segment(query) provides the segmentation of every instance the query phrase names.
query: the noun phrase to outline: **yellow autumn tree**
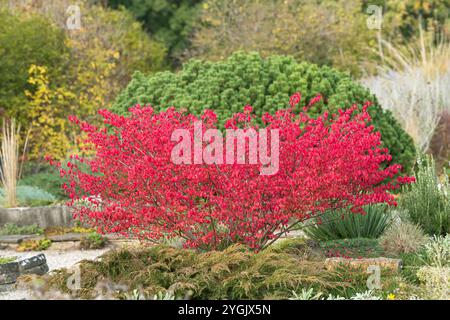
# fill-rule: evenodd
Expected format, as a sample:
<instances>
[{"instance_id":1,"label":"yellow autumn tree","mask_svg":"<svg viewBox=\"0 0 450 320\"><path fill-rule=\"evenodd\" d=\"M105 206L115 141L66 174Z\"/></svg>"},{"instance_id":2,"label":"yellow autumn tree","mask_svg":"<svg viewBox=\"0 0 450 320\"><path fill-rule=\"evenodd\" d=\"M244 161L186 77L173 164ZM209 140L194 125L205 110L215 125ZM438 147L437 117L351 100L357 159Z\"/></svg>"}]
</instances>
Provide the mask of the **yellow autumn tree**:
<instances>
[{"instance_id":1,"label":"yellow autumn tree","mask_svg":"<svg viewBox=\"0 0 450 320\"><path fill-rule=\"evenodd\" d=\"M72 145L68 129L67 115L73 111L74 107L70 102L76 100L76 95L65 88L60 87L53 89L50 85L50 81L48 77L46 66L39 66L32 64L29 69L29 75L28 82L33 89L24 91L28 99L28 117L30 129L30 158L35 159L41 157L45 153L51 154L58 158L64 158Z\"/></svg>"},{"instance_id":2,"label":"yellow autumn tree","mask_svg":"<svg viewBox=\"0 0 450 320\"><path fill-rule=\"evenodd\" d=\"M65 49L58 56L59 60L48 61L43 59L34 59L32 65L26 64L29 68L27 85L23 87L27 103L16 108L15 116L22 120L24 129L32 125L32 134L30 141L29 159L41 160L46 153L62 160L79 147L80 138L75 136L67 118L72 114L89 121L93 121L98 109L108 107L121 89L127 85L134 71L149 73L163 69L167 49L161 44L151 39L143 30L141 24L135 21L131 13L124 10L114 10L105 8L86 0L77 1L76 4L80 10L81 24L79 28L69 29L66 24L68 7L73 4L72 1L62 0L7 2L0 0L0 5L5 4L5 9L25 20L37 17L43 19L64 34L60 40Z\"/></svg>"}]
</instances>

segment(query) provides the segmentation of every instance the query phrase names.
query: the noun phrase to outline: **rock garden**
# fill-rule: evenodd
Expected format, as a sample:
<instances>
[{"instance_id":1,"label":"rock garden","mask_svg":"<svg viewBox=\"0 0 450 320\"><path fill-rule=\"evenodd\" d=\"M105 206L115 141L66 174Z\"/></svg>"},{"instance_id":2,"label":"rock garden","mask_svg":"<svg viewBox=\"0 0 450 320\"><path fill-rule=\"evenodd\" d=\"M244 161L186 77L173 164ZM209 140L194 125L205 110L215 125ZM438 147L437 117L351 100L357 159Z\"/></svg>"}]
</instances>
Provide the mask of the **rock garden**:
<instances>
[{"instance_id":1,"label":"rock garden","mask_svg":"<svg viewBox=\"0 0 450 320\"><path fill-rule=\"evenodd\" d=\"M0 300L378 300L450 300L450 289L450 30L448 1L387 0L373 5L363 0L276 0L270 1L244 0L78 1L76 5L61 1L0 1L0 271Z\"/></svg>"}]
</instances>

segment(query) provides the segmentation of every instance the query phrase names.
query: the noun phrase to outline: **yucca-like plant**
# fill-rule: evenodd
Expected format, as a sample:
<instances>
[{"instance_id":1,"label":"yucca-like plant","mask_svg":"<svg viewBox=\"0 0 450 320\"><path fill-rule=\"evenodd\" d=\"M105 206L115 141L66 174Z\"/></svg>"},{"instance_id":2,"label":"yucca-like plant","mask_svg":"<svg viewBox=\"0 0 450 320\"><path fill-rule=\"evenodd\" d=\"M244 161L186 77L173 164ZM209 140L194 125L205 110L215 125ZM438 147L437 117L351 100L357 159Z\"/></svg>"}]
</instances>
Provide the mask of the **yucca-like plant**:
<instances>
[{"instance_id":1,"label":"yucca-like plant","mask_svg":"<svg viewBox=\"0 0 450 320\"><path fill-rule=\"evenodd\" d=\"M16 193L16 189L19 172L19 141L18 141L20 126L16 128L16 125L14 120L7 121L6 118L3 122L1 150L1 168L0 173L1 179L4 189L4 193L5 205L9 207L13 207L17 205Z\"/></svg>"},{"instance_id":2,"label":"yucca-like plant","mask_svg":"<svg viewBox=\"0 0 450 320\"><path fill-rule=\"evenodd\" d=\"M321 223L319 224L315 223L305 227L304 232L310 237L316 240L325 241L340 239L367 238L378 238L390 224L392 221L392 217L385 205L372 205L364 207L366 214L364 215L350 212L349 210L330 211L320 216Z\"/></svg>"},{"instance_id":3,"label":"yucca-like plant","mask_svg":"<svg viewBox=\"0 0 450 320\"><path fill-rule=\"evenodd\" d=\"M407 187L404 194L400 197L400 206L407 211L412 222L419 224L427 234L444 235L450 231L450 186L448 177L444 175L441 180L437 175L433 158L429 155L419 155L415 171L416 182Z\"/></svg>"}]
</instances>

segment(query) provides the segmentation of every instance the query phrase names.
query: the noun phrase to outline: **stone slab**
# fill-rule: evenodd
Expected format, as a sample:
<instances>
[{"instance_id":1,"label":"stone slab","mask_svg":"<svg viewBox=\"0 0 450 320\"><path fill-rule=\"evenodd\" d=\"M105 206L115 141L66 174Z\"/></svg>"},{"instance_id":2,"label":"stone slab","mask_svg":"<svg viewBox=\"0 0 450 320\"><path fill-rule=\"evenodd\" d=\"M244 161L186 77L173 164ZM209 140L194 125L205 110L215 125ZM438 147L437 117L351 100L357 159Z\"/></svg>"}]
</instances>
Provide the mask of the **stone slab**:
<instances>
[{"instance_id":1,"label":"stone slab","mask_svg":"<svg viewBox=\"0 0 450 320\"><path fill-rule=\"evenodd\" d=\"M41 264L43 265L36 266L32 268L24 270L20 272L20 275L29 274L42 275L46 274L49 270L49 268L47 264Z\"/></svg>"},{"instance_id":2,"label":"stone slab","mask_svg":"<svg viewBox=\"0 0 450 320\"><path fill-rule=\"evenodd\" d=\"M33 235L3 235L1 236L0 237L0 243L15 244L20 244L22 241L27 240L38 238L42 238L41 236Z\"/></svg>"},{"instance_id":3,"label":"stone slab","mask_svg":"<svg viewBox=\"0 0 450 320\"><path fill-rule=\"evenodd\" d=\"M39 255L26 259L21 260L16 262L12 262L0 265L0 285L3 285L15 283L18 277L23 274L33 274L42 275L48 272L49 268L44 254L39 254Z\"/></svg>"},{"instance_id":4,"label":"stone slab","mask_svg":"<svg viewBox=\"0 0 450 320\"><path fill-rule=\"evenodd\" d=\"M72 214L67 206L45 206L41 207L29 207L7 208L0 208L0 225L3 225L7 223L13 223L20 226L32 225L35 224L42 228L54 227L56 226L65 227L69 227L73 226L74 222Z\"/></svg>"},{"instance_id":5,"label":"stone slab","mask_svg":"<svg viewBox=\"0 0 450 320\"><path fill-rule=\"evenodd\" d=\"M39 255L26 259L22 260L18 262L20 272L31 269L38 266L47 264L46 258L44 254L39 254Z\"/></svg>"}]
</instances>

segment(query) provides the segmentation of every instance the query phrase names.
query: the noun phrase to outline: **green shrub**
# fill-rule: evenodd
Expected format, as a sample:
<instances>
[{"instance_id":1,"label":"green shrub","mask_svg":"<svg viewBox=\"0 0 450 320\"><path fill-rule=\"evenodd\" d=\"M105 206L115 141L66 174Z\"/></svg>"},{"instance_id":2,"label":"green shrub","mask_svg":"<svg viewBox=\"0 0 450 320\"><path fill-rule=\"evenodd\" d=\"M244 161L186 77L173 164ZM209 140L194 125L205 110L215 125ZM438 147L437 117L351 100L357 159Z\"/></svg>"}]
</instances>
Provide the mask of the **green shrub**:
<instances>
[{"instance_id":1,"label":"green shrub","mask_svg":"<svg viewBox=\"0 0 450 320\"><path fill-rule=\"evenodd\" d=\"M81 239L80 244L80 249L88 250L89 249L100 249L105 247L107 243L107 239L101 235L95 232L91 232Z\"/></svg>"},{"instance_id":2,"label":"green shrub","mask_svg":"<svg viewBox=\"0 0 450 320\"><path fill-rule=\"evenodd\" d=\"M449 272L444 270L450 268L450 245L449 243L450 239L448 235L446 236L434 237L417 251L413 253L405 253L400 256L403 262L402 272L402 276L409 281L416 284L419 284L424 282L425 275L428 271L434 275L440 274L439 269L443 272ZM422 272L418 273L422 268Z\"/></svg>"},{"instance_id":3,"label":"green shrub","mask_svg":"<svg viewBox=\"0 0 450 320\"><path fill-rule=\"evenodd\" d=\"M438 237L434 236L431 241L424 245L424 249L421 256L425 263L429 266L442 268L445 267L450 267L450 235L440 236Z\"/></svg>"},{"instance_id":4,"label":"green shrub","mask_svg":"<svg viewBox=\"0 0 450 320\"><path fill-rule=\"evenodd\" d=\"M404 194L400 197L400 207L408 212L411 221L420 225L427 234L444 235L450 232L450 185L447 176L444 176L443 181L440 181L436 173L434 160L432 156L424 155L420 155L415 170L416 182L407 187Z\"/></svg>"},{"instance_id":5,"label":"green shrub","mask_svg":"<svg viewBox=\"0 0 450 320\"><path fill-rule=\"evenodd\" d=\"M293 291L297 291L303 288L314 288L325 293L342 293L341 287L350 288L350 284L342 282L338 273L325 271L321 261L306 261L292 253L276 252L269 250L264 250L258 253L252 252L239 245L234 245L222 251L213 251L200 253L192 250L175 248L164 246L153 246L146 248L117 250L106 253L100 261L85 261L81 263L82 276L81 289L75 294L83 298L92 298L96 284L100 279L106 279L111 282L124 284L130 292L136 289L141 289L144 296L152 296L158 292L169 292L177 297L184 297L188 291L192 299L249 299L278 298L286 299L290 297ZM48 287L68 292L66 284L67 279L71 274L63 269L55 272L46 278ZM361 273L364 280L360 285L364 287L368 274Z\"/></svg>"},{"instance_id":6,"label":"green shrub","mask_svg":"<svg viewBox=\"0 0 450 320\"><path fill-rule=\"evenodd\" d=\"M20 252L29 251L43 251L47 249L51 246L52 242L50 239L44 238L43 239L39 239L35 240L36 239L26 240L22 241L19 245L16 250Z\"/></svg>"},{"instance_id":7,"label":"green shrub","mask_svg":"<svg viewBox=\"0 0 450 320\"><path fill-rule=\"evenodd\" d=\"M330 211L311 221L304 230L307 235L313 239L323 241L339 239L366 238L378 238L389 225L392 220L390 213L387 211L387 207L383 205L373 205L365 207L366 213L365 215L353 213L347 210ZM317 224L320 220L321 224Z\"/></svg>"},{"instance_id":8,"label":"green shrub","mask_svg":"<svg viewBox=\"0 0 450 320\"><path fill-rule=\"evenodd\" d=\"M353 81L350 77L329 67L322 67L304 62L298 64L292 57L274 56L264 59L257 53L236 53L225 61L213 63L193 60L183 66L183 70L178 73L164 72L146 77L141 73L136 73L126 89L118 97L112 107L112 111L127 116L129 108L136 104L151 104L157 111L172 106L186 108L189 112L199 115L205 109L214 109L218 116L219 124L235 113L241 111L246 104L251 104L258 119L266 112L272 113L279 109L287 108L286 103L294 92L301 92L303 101L308 101L319 93L325 98L309 110L310 115L316 116L327 110L334 113L340 108L346 108L355 103L361 105L368 100L373 101L374 105L369 108L375 129L381 131L384 144L389 149L394 161L401 164L408 170L415 156L415 150L411 138L407 135L388 111L383 111L374 96L369 91Z\"/></svg>"},{"instance_id":9,"label":"green shrub","mask_svg":"<svg viewBox=\"0 0 450 320\"><path fill-rule=\"evenodd\" d=\"M266 249L279 253L290 253L298 255L307 255L310 251L311 247L307 240L301 237L293 237L291 238L281 239L277 241Z\"/></svg>"},{"instance_id":10,"label":"green shrub","mask_svg":"<svg viewBox=\"0 0 450 320\"><path fill-rule=\"evenodd\" d=\"M8 6L2 0L0 12L0 102L1 112L5 112L7 116L16 118L21 123L23 127L28 128L29 124L27 120L28 107L24 90L31 87L28 81L28 71L31 64L42 65L49 66L49 73L52 78L61 72L61 66L68 50L65 44L65 38L63 30L60 30L49 21L36 15L20 15L16 12L4 10L3 6Z\"/></svg>"},{"instance_id":11,"label":"green shrub","mask_svg":"<svg viewBox=\"0 0 450 320\"><path fill-rule=\"evenodd\" d=\"M51 194L55 196L57 200L64 200L68 198L61 186L64 182L63 178L60 177L58 173L52 172L39 172L41 173L32 174L27 176L23 178L18 182L19 186L30 186L38 188L46 191Z\"/></svg>"},{"instance_id":12,"label":"green shrub","mask_svg":"<svg viewBox=\"0 0 450 320\"><path fill-rule=\"evenodd\" d=\"M44 233L44 230L35 224L31 225L23 226L19 226L15 224L9 223L8 223L0 227L0 235L29 235L33 234L40 235Z\"/></svg>"},{"instance_id":13,"label":"green shrub","mask_svg":"<svg viewBox=\"0 0 450 320\"><path fill-rule=\"evenodd\" d=\"M18 186L16 189L17 197L17 201L19 206L43 206L51 204L55 202L56 198L51 194L43 190L36 187L28 186ZM2 187L0 190L0 201L3 201L4 195L4 191Z\"/></svg>"},{"instance_id":14,"label":"green shrub","mask_svg":"<svg viewBox=\"0 0 450 320\"><path fill-rule=\"evenodd\" d=\"M424 295L426 299L439 300L450 300L450 267L437 267L425 266L420 268L417 272L417 276L419 280L424 286Z\"/></svg>"},{"instance_id":15,"label":"green shrub","mask_svg":"<svg viewBox=\"0 0 450 320\"><path fill-rule=\"evenodd\" d=\"M0 265L3 264L4 264L16 261L17 258L15 257L0 257Z\"/></svg>"},{"instance_id":16,"label":"green shrub","mask_svg":"<svg viewBox=\"0 0 450 320\"><path fill-rule=\"evenodd\" d=\"M117 10L121 5L126 8L134 15L136 19L142 23L147 32L166 45L171 56L173 57L182 52L187 46L189 42L189 37L192 31L193 24L196 20L199 9L199 5L203 0L160 0L156 1L136 0L132 1L126 0L108 0L107 5Z\"/></svg>"}]
</instances>

